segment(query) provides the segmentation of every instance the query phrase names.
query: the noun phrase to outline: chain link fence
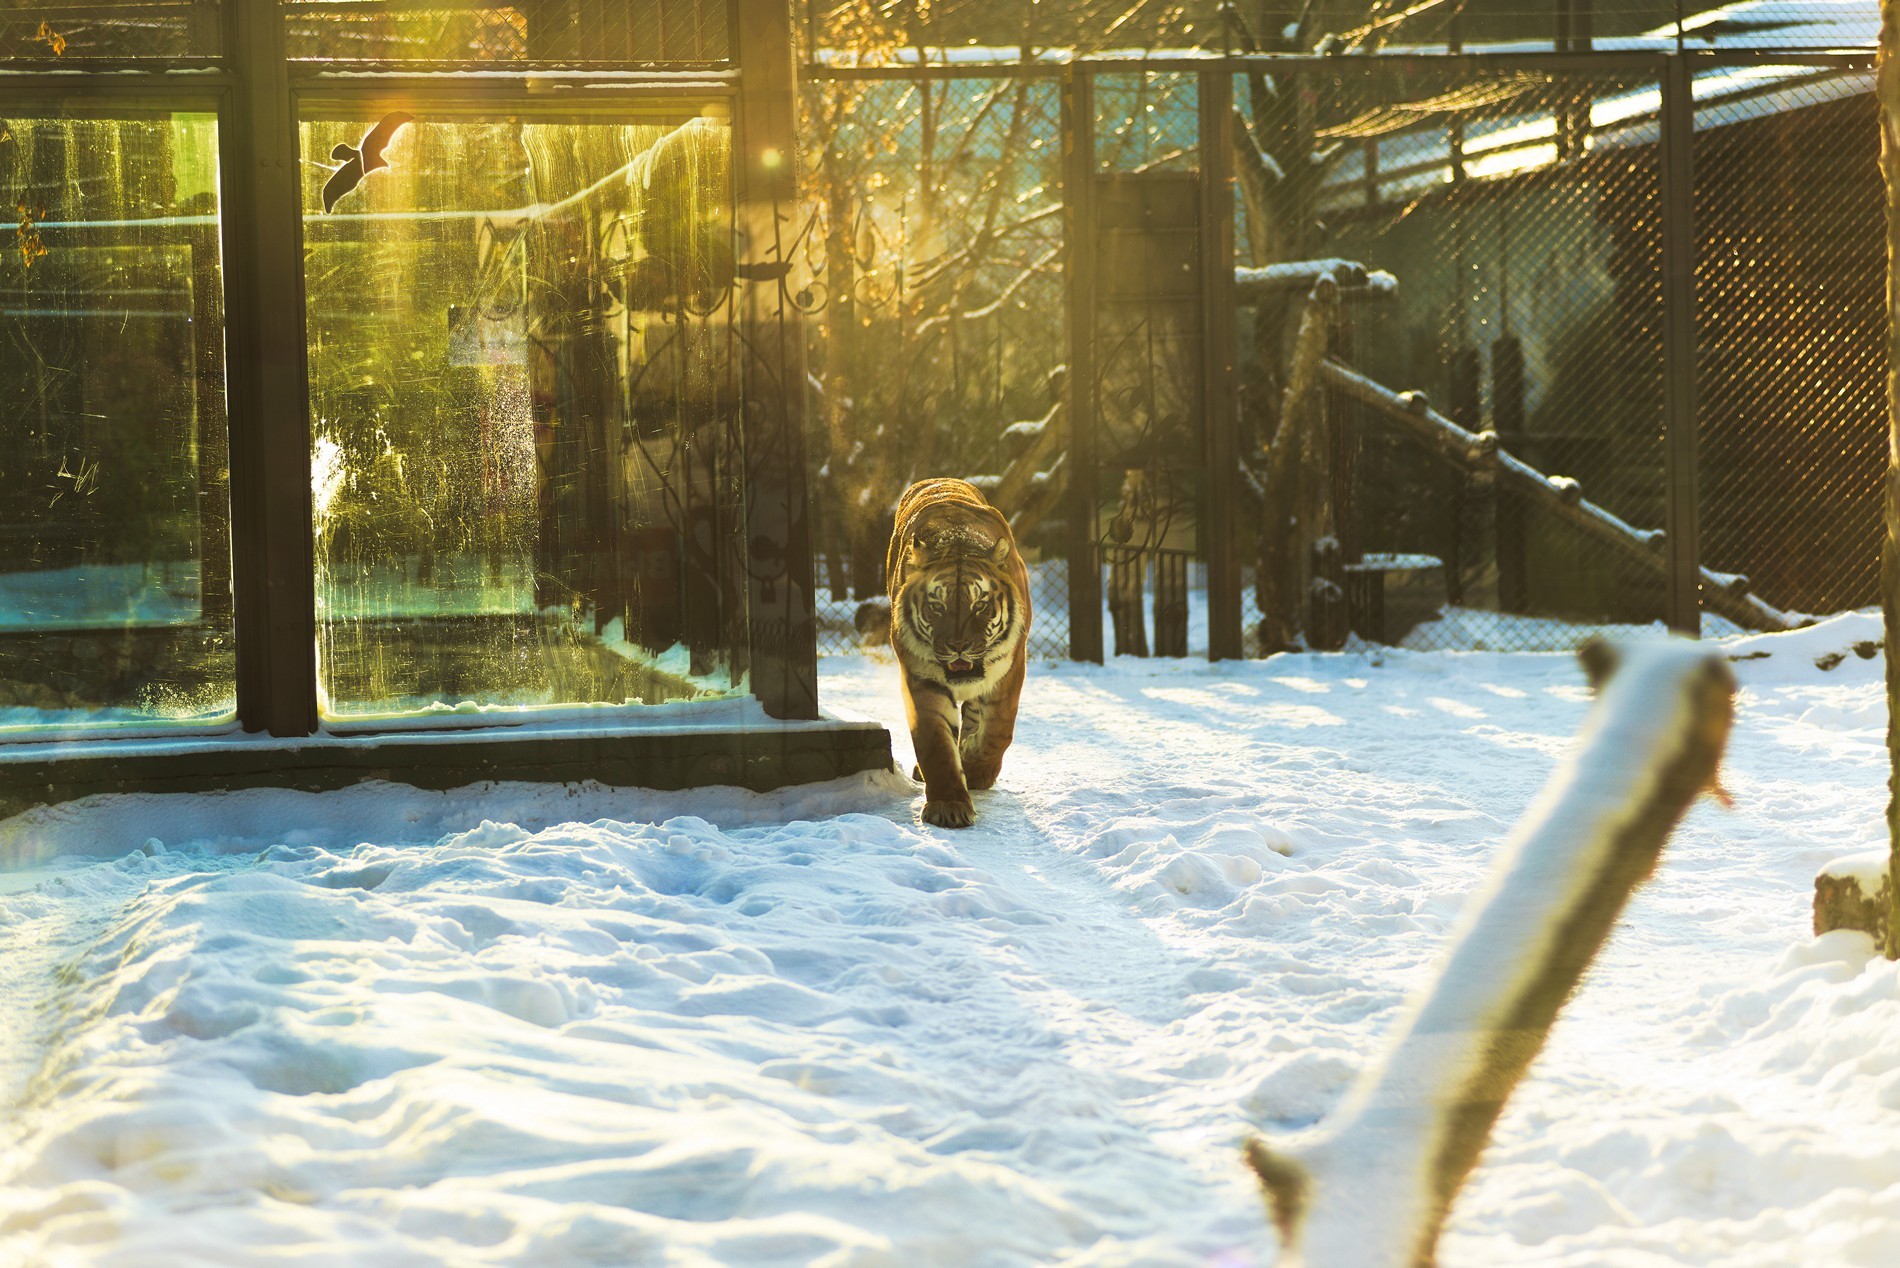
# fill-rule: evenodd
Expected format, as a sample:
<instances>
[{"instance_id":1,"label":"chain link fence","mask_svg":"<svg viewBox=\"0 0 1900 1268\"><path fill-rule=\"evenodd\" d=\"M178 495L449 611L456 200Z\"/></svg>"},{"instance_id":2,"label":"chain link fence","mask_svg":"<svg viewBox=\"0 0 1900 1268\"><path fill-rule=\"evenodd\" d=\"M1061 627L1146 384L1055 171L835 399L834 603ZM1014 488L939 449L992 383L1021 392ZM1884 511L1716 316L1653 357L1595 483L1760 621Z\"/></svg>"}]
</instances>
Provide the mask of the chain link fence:
<instances>
[{"instance_id":1,"label":"chain link fence","mask_svg":"<svg viewBox=\"0 0 1900 1268\"><path fill-rule=\"evenodd\" d=\"M1878 173L1878 114L1870 72L1759 75L1752 89L1699 105L1696 154L1698 392L1703 560L1712 570L1746 576L1754 594L1793 612L1822 614L1878 603L1881 483L1886 463L1885 391L1886 351L1884 200Z\"/></svg>"},{"instance_id":2,"label":"chain link fence","mask_svg":"<svg viewBox=\"0 0 1900 1268\"><path fill-rule=\"evenodd\" d=\"M1237 64L1240 449L1245 654L1363 640L1423 649L1565 650L1596 632L1680 622L1694 564L1704 633L1779 627L1876 600L1885 364L1883 210L1872 72L1841 59L1687 60L1694 112L1668 121L1664 57L1649 48L1566 60L1311 59ZM1138 188L1146 232L1166 234L1168 179L1192 177L1201 161L1198 75L1091 64L1097 242L1064 242L1061 92L1054 76L817 81L805 88L825 198L813 226L812 411L820 502L821 651L861 647L859 605L879 594L889 506L911 477L956 473L1022 497L1008 473L1030 451L1038 489L1061 484L1061 444L1037 448L1061 416L1067 315L1062 266L1080 248L1091 261L1101 542L1087 566L1101 571L1106 652L1204 652L1206 480L1194 435L1168 431L1170 411L1194 416L1199 333L1161 313L1169 296L1128 279L1172 256L1144 238L1141 259L1116 256L1114 203ZM1046 498L1023 539L1036 589L1037 654L1066 655L1073 499ZM1794 15L1732 15L1723 37L1795 49L1816 22L1853 40L1854 12L1811 6ZM1003 188L1012 200L1010 249L999 249L982 201ZM1248 161L1279 174L1308 162L1312 177L1250 194ZM1287 403L1304 393L1321 402L1321 421L1286 430ZM1330 290L1284 280L1299 261L1326 261ZM1142 506L1169 502L1165 540L1143 531ZM1669 127L1689 138L1687 172L1663 153ZM1302 331L1324 304L1323 329L1302 369ZM956 164L927 160L955 136ZM1301 550L1278 550L1296 520Z\"/></svg>"},{"instance_id":3,"label":"chain link fence","mask_svg":"<svg viewBox=\"0 0 1900 1268\"><path fill-rule=\"evenodd\" d=\"M975 479L1011 517L1032 577L1032 649L1039 655L1066 655L1067 562L1061 546L1059 473L1052 475L1067 335L1063 319L1059 96L1054 83L1008 78L868 82L808 81L802 102L807 133L818 142L806 159L816 193L808 222L797 229L804 284L793 298L807 314L809 448L813 458L820 652L850 651L883 638L884 560L896 498L912 481L946 474Z\"/></svg>"},{"instance_id":4,"label":"chain link fence","mask_svg":"<svg viewBox=\"0 0 1900 1268\"><path fill-rule=\"evenodd\" d=\"M1540 648L1574 643L1581 628L1656 622L1664 617L1664 571L1577 525L1578 507L1599 507L1640 533L1663 527L1665 506L1659 171L1655 145L1632 120L1654 119L1658 85L1643 76L1444 73L1428 69L1409 73L1316 75L1301 83L1318 101L1320 139L1340 147L1316 199L1328 231L1321 254L1357 261L1393 282L1346 289L1335 357L1405 401L1410 418L1361 396L1332 393L1334 513L1346 575L1350 626L1363 638L1418 647ZM1530 497L1500 479L1482 452L1461 452L1420 434L1426 419L1496 438L1496 446L1559 484L1570 501Z\"/></svg>"}]
</instances>

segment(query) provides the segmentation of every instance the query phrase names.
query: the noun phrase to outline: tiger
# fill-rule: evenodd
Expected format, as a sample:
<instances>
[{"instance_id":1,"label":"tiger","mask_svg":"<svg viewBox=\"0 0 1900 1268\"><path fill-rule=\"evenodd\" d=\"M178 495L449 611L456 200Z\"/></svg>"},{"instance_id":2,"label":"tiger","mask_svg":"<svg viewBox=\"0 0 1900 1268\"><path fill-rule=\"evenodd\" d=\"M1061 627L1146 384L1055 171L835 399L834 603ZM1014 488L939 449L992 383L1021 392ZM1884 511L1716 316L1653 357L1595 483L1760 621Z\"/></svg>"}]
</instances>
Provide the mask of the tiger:
<instances>
[{"instance_id":1,"label":"tiger","mask_svg":"<svg viewBox=\"0 0 1900 1268\"><path fill-rule=\"evenodd\" d=\"M977 818L970 791L992 788L1013 737L1026 664L1031 611L1026 568L1006 520L969 481L940 477L911 484L898 504L885 567L891 612L891 643L899 668L907 719L926 796L921 816L928 825L965 828Z\"/></svg>"}]
</instances>

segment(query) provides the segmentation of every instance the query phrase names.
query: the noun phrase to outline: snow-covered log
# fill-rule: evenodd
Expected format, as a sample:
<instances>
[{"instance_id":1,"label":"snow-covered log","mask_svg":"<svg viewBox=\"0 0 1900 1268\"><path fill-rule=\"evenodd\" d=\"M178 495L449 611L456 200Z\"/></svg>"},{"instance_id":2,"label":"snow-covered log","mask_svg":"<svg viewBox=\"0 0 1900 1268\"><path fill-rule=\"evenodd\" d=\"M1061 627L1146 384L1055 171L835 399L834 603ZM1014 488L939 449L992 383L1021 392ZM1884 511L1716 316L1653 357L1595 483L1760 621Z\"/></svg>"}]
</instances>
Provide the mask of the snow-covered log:
<instances>
[{"instance_id":1,"label":"snow-covered log","mask_svg":"<svg viewBox=\"0 0 1900 1268\"><path fill-rule=\"evenodd\" d=\"M1282 262L1258 267L1238 266L1235 270L1237 297L1242 307L1298 293L1309 292L1322 277L1329 278L1345 293L1364 290L1372 298L1388 298L1396 294L1398 282L1395 276L1383 270L1370 270L1362 263L1340 258L1325 258Z\"/></svg>"},{"instance_id":2,"label":"snow-covered log","mask_svg":"<svg viewBox=\"0 0 1900 1268\"><path fill-rule=\"evenodd\" d=\"M1816 936L1839 929L1851 929L1871 934L1877 947L1885 948L1887 940L1889 911L1891 903L1888 849L1878 849L1838 858L1825 865L1816 875L1813 905L1813 931Z\"/></svg>"},{"instance_id":3,"label":"snow-covered log","mask_svg":"<svg viewBox=\"0 0 1900 1268\"><path fill-rule=\"evenodd\" d=\"M1066 443L1068 429L1061 417L1061 403L1059 399L1042 418L1013 424L1012 430L1019 428L1029 437L1027 445L1016 455L993 489L985 491L990 501L1007 515L1012 515L1022 508L1024 497L1030 488L1035 476L1047 470Z\"/></svg>"},{"instance_id":4,"label":"snow-covered log","mask_svg":"<svg viewBox=\"0 0 1900 1268\"><path fill-rule=\"evenodd\" d=\"M1499 447L1491 433L1474 433L1432 408L1421 392L1396 392L1336 361L1328 360L1319 367L1321 377L1461 468L1493 475L1501 487L1534 502L1560 520L1632 562L1659 573L1668 567L1662 531L1639 529L1586 497L1575 481L1563 476L1549 476ZM1701 568L1701 599L1706 608L1749 630L1782 631L1797 627L1798 621L1747 591L1745 578L1738 588L1735 576Z\"/></svg>"},{"instance_id":5,"label":"snow-covered log","mask_svg":"<svg viewBox=\"0 0 1900 1268\"><path fill-rule=\"evenodd\" d=\"M1671 831L1698 794L1713 787L1732 718L1733 677L1725 660L1688 642L1667 641L1619 649L1598 643L1583 659L1593 678L1604 679L1577 753L1554 777L1514 832L1486 889L1473 899L1432 982L1408 1004L1384 1057L1363 1073L1333 1118L1305 1138L1251 1143L1248 1152L1286 1244L1288 1268L1416 1268L1433 1263L1437 1240L1454 1197L1480 1154L1498 1115L1635 887L1650 874Z\"/></svg>"}]
</instances>

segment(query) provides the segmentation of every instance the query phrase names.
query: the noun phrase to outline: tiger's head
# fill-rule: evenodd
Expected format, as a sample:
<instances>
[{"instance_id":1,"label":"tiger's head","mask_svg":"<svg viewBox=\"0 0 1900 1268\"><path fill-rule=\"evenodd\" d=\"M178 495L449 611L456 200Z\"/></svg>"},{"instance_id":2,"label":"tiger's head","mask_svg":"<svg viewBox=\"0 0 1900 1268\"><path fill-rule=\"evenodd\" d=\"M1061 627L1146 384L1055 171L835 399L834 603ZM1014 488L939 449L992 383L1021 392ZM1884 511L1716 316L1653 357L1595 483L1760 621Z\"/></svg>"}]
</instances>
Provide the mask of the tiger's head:
<instances>
[{"instance_id":1,"label":"tiger's head","mask_svg":"<svg viewBox=\"0 0 1900 1268\"><path fill-rule=\"evenodd\" d=\"M903 581L893 604L894 641L914 673L943 682L961 698L968 689L984 690L1009 668L1024 625L1022 597L1007 568L1013 548L1007 537L992 541L954 528L934 534L917 534L909 544Z\"/></svg>"}]
</instances>

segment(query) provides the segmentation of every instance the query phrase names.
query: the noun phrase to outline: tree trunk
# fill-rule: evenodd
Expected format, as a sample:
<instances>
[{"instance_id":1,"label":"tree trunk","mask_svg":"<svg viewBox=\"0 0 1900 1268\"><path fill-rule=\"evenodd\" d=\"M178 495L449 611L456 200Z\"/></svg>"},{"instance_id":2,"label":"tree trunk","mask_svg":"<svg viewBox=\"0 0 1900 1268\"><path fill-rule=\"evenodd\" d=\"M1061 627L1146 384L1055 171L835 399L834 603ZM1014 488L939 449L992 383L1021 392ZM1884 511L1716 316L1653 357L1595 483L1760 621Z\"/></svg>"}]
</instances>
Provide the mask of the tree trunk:
<instances>
[{"instance_id":1,"label":"tree trunk","mask_svg":"<svg viewBox=\"0 0 1900 1268\"><path fill-rule=\"evenodd\" d=\"M1896 268L1900 266L1900 67L1894 59L1900 54L1900 0L1883 0L1877 88L1881 111L1881 164L1887 194L1889 345L1888 410L1890 450L1885 493L1881 586L1886 648L1886 683L1889 708L1888 741L1891 768L1888 805L1890 901L1895 904L1888 921L1886 950L1889 958L1900 958L1900 653L1900 520L1900 385L1900 342L1896 342L1895 316L1900 313L1900 287L1896 283Z\"/></svg>"}]
</instances>

